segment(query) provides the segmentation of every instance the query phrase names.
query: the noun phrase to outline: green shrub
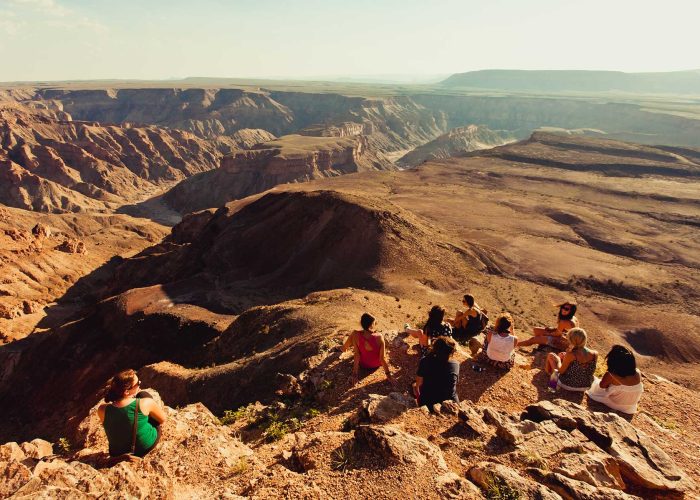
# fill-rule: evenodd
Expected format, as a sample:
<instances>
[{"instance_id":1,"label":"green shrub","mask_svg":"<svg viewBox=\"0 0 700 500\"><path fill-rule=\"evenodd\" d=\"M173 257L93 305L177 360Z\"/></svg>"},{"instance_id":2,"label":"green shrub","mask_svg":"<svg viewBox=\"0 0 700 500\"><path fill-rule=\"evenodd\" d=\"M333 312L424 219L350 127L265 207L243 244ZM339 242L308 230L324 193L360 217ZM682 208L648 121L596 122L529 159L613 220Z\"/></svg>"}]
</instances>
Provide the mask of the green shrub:
<instances>
[{"instance_id":1,"label":"green shrub","mask_svg":"<svg viewBox=\"0 0 700 500\"><path fill-rule=\"evenodd\" d=\"M290 428L287 423L283 422L275 421L271 421L264 433L266 440L270 442L277 441L284 437L289 431L290 433Z\"/></svg>"},{"instance_id":2,"label":"green shrub","mask_svg":"<svg viewBox=\"0 0 700 500\"><path fill-rule=\"evenodd\" d=\"M223 416L219 418L221 425L230 425L243 418L250 418L250 408L246 406L238 408L237 410L225 410Z\"/></svg>"},{"instance_id":3,"label":"green shrub","mask_svg":"<svg viewBox=\"0 0 700 500\"><path fill-rule=\"evenodd\" d=\"M63 455L67 455L71 453L71 445L69 440L65 437L61 437L55 444L56 448L58 454Z\"/></svg>"},{"instance_id":4,"label":"green shrub","mask_svg":"<svg viewBox=\"0 0 700 500\"><path fill-rule=\"evenodd\" d=\"M499 477L492 475L486 486L485 495L488 500L520 500L521 496L518 490L509 485L506 481Z\"/></svg>"}]
</instances>

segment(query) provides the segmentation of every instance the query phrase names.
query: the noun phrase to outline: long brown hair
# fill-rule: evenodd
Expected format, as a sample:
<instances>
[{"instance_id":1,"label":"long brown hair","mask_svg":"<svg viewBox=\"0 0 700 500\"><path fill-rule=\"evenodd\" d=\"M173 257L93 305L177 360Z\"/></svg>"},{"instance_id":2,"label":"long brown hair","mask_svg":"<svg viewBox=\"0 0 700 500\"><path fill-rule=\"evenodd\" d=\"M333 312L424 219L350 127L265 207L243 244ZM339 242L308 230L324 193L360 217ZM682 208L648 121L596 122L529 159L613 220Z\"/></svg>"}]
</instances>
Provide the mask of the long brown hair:
<instances>
[{"instance_id":1,"label":"long brown hair","mask_svg":"<svg viewBox=\"0 0 700 500\"><path fill-rule=\"evenodd\" d=\"M107 385L107 391L105 397L105 401L108 403L116 402L124 398L124 393L133 387L136 373L132 368L127 370L124 370L118 373L110 379Z\"/></svg>"}]
</instances>

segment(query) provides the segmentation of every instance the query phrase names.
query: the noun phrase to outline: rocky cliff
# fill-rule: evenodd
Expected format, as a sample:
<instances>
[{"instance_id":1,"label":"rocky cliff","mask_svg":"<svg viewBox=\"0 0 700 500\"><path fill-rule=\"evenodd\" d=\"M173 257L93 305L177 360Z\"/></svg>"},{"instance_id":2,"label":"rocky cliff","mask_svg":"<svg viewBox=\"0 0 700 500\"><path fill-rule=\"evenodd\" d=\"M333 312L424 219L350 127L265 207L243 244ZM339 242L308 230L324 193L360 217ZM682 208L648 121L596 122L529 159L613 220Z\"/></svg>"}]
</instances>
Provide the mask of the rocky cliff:
<instances>
[{"instance_id":1,"label":"rocky cliff","mask_svg":"<svg viewBox=\"0 0 700 500\"><path fill-rule=\"evenodd\" d=\"M0 202L9 206L46 212L100 211L142 198L162 186L215 167L220 156L214 145L186 132L153 127L106 126L93 122L74 121L65 112L49 110L40 103L29 106L8 102L0 104L0 175L3 181L0 186Z\"/></svg>"},{"instance_id":2,"label":"rocky cliff","mask_svg":"<svg viewBox=\"0 0 700 500\"><path fill-rule=\"evenodd\" d=\"M21 339L36 329L43 331L61 324L80 307L82 294L99 282L100 273L96 273L93 281L80 279L101 267L103 272L122 257L128 257L159 241L165 235L165 228L143 219L136 219L123 215L91 215L83 214L57 215L43 214L0 206L0 273L3 277L0 286L0 344ZM72 288L72 296L64 295Z\"/></svg>"},{"instance_id":3,"label":"rocky cliff","mask_svg":"<svg viewBox=\"0 0 700 500\"><path fill-rule=\"evenodd\" d=\"M18 99L40 101L71 114L74 119L107 123L137 123L170 127L189 131L203 138L213 138L234 133L243 128L264 129L278 136L293 133L316 124L362 123L372 126L369 142L385 152L411 149L455 128L477 123L495 130L508 130L521 139L542 126L570 129L590 128L604 131L614 138L650 144L667 144L683 146L700 146L700 122L692 114L684 115L647 110L643 105L592 99L570 99L557 96L542 98L514 96L455 95L448 92L417 93L380 97L347 96L336 93L313 93L260 90L256 92L236 89L151 89L62 90L58 89L40 89L15 95Z\"/></svg>"},{"instance_id":4,"label":"rocky cliff","mask_svg":"<svg viewBox=\"0 0 700 500\"><path fill-rule=\"evenodd\" d=\"M277 185L370 170L394 170L394 166L369 149L367 138L361 135L320 137L289 135L276 140L257 145L254 149L234 151L222 159L220 168L193 177L180 183L165 194L164 199L169 206L183 213L220 206L230 201L264 191Z\"/></svg>"},{"instance_id":5,"label":"rocky cliff","mask_svg":"<svg viewBox=\"0 0 700 500\"><path fill-rule=\"evenodd\" d=\"M514 140L507 132L496 132L482 126L470 125L466 127L456 128L423 145L416 148L397 160L397 165L404 167L414 167L428 160L445 159L472 151L486 149L505 144Z\"/></svg>"}]
</instances>

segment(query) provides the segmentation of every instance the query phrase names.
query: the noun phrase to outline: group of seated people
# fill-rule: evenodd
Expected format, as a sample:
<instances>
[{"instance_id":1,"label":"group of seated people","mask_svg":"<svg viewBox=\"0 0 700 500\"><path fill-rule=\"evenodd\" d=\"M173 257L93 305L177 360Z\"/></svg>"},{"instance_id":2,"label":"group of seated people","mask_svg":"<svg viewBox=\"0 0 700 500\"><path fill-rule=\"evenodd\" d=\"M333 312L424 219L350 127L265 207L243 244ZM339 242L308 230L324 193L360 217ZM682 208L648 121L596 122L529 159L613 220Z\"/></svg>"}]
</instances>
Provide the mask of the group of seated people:
<instances>
[{"instance_id":1,"label":"group of seated people","mask_svg":"<svg viewBox=\"0 0 700 500\"><path fill-rule=\"evenodd\" d=\"M531 338L521 342L514 334L513 316L505 312L496 317L493 327L487 329L488 318L486 311L478 306L471 295L465 295L462 302L468 308L457 312L454 319L445 319L445 309L437 305L432 307L423 328L417 329L406 325L405 333L418 339L421 356L412 389L418 404L430 407L446 400L458 401L457 386L461 365L452 358L459 348L455 339L471 348L472 359L498 368L509 369L514 365L516 347L535 345L548 346L559 352L550 352L546 357L545 370L548 375L558 371L557 386L563 390L585 392L589 398L623 413L634 414L643 390L643 386L633 353L622 345L614 345L606 357L607 371L600 380L595 375L599 353L587 347L587 333L577 325L576 304L568 302L560 305L556 327L535 328ZM142 457L156 447L160 437L160 425L167 419L164 410L146 391L140 391L140 382L134 370L125 370L114 376L108 383L104 404L99 407L97 413L103 424L108 439L110 456L118 459L127 455ZM353 331L347 338L342 350L353 350L352 384L356 384L361 377L382 367L389 382L394 386L395 381L388 364L384 336L376 330L376 319L365 312L360 319L361 330ZM482 345L476 338L482 331L486 334Z\"/></svg>"},{"instance_id":2,"label":"group of seated people","mask_svg":"<svg viewBox=\"0 0 700 500\"><path fill-rule=\"evenodd\" d=\"M452 359L459 348L456 341L469 346L474 361L509 370L514 364L516 347L536 345L554 349L546 356L545 369L547 374L557 373L556 387L566 391L585 392L589 398L623 413L634 414L644 388L633 352L623 346L615 344L606 357L607 370L601 380L595 376L599 353L587 347L587 334L578 324L575 303L568 302L558 305L557 326L534 328L532 337L522 341L514 334L514 320L507 311L497 316L492 327L487 328L488 318L486 311L478 306L471 295L465 295L462 302L468 309L458 311L453 319L445 318L446 310L437 304L431 308L423 328L405 327L405 333L418 339L421 356L412 392L420 405L431 405L446 400L458 401L456 386L459 378L459 364ZM354 353L353 385L359 380L360 370L370 372L382 366L390 382L395 383L387 362L383 336L375 331L375 319L365 312L361 319L362 330L352 332L345 341L344 350L352 348ZM475 338L484 331L483 345Z\"/></svg>"}]
</instances>

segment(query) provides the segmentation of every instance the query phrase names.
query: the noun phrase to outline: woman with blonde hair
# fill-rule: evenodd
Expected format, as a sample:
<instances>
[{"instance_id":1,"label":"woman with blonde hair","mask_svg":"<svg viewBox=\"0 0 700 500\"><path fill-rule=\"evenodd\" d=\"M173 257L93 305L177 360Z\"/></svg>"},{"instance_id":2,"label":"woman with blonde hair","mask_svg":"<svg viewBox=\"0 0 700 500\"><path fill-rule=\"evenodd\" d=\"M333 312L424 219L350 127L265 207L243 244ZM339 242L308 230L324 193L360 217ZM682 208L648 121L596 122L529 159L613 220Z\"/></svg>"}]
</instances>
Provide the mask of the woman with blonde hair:
<instances>
[{"instance_id":1,"label":"woman with blonde hair","mask_svg":"<svg viewBox=\"0 0 700 500\"><path fill-rule=\"evenodd\" d=\"M568 339L571 346L568 351L559 353L548 353L545 364L545 371L550 375L557 369L559 373L558 386L566 390L580 392L588 390L593 382L598 356L597 352L586 347L587 339L587 333L581 328L573 328L568 333Z\"/></svg>"},{"instance_id":2,"label":"woman with blonde hair","mask_svg":"<svg viewBox=\"0 0 700 500\"><path fill-rule=\"evenodd\" d=\"M99 406L97 412L98 416L103 424L108 439L110 456L114 457L130 454L140 457L144 456L156 446L160 438L160 426L167 418L164 411L148 392L140 390L140 382L135 371L130 369L119 372L109 381L105 398L106 403Z\"/></svg>"}]
</instances>

